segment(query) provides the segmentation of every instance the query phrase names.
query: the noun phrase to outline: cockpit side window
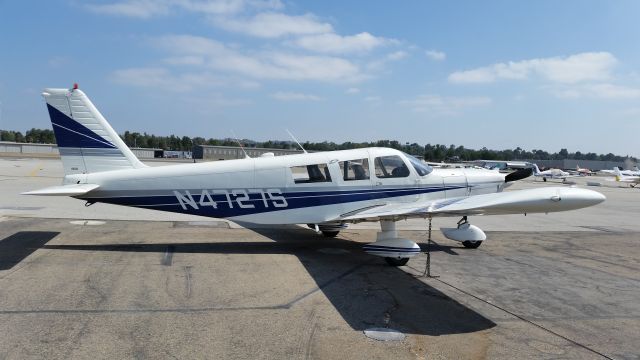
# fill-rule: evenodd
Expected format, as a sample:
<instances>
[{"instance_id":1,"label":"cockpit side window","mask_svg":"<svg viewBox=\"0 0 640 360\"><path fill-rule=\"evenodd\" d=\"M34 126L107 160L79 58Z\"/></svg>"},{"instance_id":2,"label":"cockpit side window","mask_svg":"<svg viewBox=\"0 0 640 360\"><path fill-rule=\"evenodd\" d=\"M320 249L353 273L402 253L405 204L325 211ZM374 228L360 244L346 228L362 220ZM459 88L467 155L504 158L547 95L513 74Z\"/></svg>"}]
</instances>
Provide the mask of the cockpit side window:
<instances>
[{"instance_id":1,"label":"cockpit side window","mask_svg":"<svg viewBox=\"0 0 640 360\"><path fill-rule=\"evenodd\" d=\"M400 156L395 155L389 156L376 157L374 161L375 167L375 173L377 178L398 178L407 177L410 175L410 171Z\"/></svg>"},{"instance_id":2,"label":"cockpit side window","mask_svg":"<svg viewBox=\"0 0 640 360\"><path fill-rule=\"evenodd\" d=\"M430 174L433 170L433 168L426 164L425 164L415 157L411 155L407 154L405 154L407 158L410 162L418 174L420 176L424 176Z\"/></svg>"},{"instance_id":3,"label":"cockpit side window","mask_svg":"<svg viewBox=\"0 0 640 360\"><path fill-rule=\"evenodd\" d=\"M314 164L310 165L294 166L290 168L295 184L307 183L330 182L332 181L329 169L327 164Z\"/></svg>"},{"instance_id":4,"label":"cockpit side window","mask_svg":"<svg viewBox=\"0 0 640 360\"><path fill-rule=\"evenodd\" d=\"M370 179L369 172L369 168L368 159L365 158L361 159L357 159L344 161L340 161L339 164L340 170L344 181L365 180Z\"/></svg>"}]
</instances>

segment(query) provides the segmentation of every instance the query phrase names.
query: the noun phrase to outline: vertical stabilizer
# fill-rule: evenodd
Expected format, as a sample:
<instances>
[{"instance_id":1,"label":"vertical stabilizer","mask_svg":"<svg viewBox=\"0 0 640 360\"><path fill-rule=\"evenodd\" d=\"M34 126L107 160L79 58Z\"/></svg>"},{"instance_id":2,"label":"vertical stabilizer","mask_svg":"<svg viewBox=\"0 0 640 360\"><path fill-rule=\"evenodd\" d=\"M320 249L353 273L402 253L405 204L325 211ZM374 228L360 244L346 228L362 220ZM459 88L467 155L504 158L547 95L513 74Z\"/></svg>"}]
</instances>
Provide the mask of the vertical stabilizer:
<instances>
[{"instance_id":1,"label":"vertical stabilizer","mask_svg":"<svg viewBox=\"0 0 640 360\"><path fill-rule=\"evenodd\" d=\"M74 85L74 89L45 89L42 94L46 102L59 150L63 163L65 175L77 174L146 167L136 157L95 107L85 94Z\"/></svg>"},{"instance_id":2,"label":"vertical stabilizer","mask_svg":"<svg viewBox=\"0 0 640 360\"><path fill-rule=\"evenodd\" d=\"M623 176L622 171L621 173L620 168L616 167L614 167L615 180L618 181L618 182L622 180Z\"/></svg>"},{"instance_id":3,"label":"vertical stabilizer","mask_svg":"<svg viewBox=\"0 0 640 360\"><path fill-rule=\"evenodd\" d=\"M533 174L535 175L539 175L540 173L540 171L537 165L538 164L533 164Z\"/></svg>"}]
</instances>

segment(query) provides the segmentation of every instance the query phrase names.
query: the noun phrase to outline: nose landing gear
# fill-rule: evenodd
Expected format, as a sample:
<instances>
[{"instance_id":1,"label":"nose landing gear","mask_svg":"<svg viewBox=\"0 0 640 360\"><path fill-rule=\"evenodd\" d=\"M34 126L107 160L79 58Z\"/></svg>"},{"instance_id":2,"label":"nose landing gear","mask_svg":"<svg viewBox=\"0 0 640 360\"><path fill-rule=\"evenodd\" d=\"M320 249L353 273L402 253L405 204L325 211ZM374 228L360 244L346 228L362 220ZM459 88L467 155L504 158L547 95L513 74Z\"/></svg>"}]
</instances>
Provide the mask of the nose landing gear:
<instances>
[{"instance_id":1,"label":"nose landing gear","mask_svg":"<svg viewBox=\"0 0 640 360\"><path fill-rule=\"evenodd\" d=\"M469 223L467 216L463 216L461 220L457 224L457 228L440 228L445 237L451 240L461 242L464 247L474 249L479 247L486 238L486 234L478 227Z\"/></svg>"}]
</instances>

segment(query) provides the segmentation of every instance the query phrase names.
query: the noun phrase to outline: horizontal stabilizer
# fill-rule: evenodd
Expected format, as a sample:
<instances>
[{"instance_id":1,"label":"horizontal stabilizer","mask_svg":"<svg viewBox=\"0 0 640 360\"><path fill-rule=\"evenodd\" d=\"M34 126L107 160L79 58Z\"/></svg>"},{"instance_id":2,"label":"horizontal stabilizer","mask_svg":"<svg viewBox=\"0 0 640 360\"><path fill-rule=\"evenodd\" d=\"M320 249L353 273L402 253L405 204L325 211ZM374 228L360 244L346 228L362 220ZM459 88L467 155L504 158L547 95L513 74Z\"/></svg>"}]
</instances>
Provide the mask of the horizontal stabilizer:
<instances>
[{"instance_id":1,"label":"horizontal stabilizer","mask_svg":"<svg viewBox=\"0 0 640 360\"><path fill-rule=\"evenodd\" d=\"M76 196L83 195L93 190L97 189L100 186L96 184L71 184L69 185L55 186L37 190L21 193L23 195L55 196Z\"/></svg>"}]
</instances>

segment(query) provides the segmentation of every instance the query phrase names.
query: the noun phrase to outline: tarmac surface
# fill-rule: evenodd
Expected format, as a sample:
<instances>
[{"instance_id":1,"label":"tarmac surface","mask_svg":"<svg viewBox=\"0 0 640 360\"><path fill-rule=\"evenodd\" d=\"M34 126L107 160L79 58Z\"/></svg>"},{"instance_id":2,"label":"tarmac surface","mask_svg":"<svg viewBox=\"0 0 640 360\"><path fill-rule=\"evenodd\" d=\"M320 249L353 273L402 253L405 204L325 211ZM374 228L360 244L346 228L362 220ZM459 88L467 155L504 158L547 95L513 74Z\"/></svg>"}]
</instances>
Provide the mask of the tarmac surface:
<instances>
[{"instance_id":1,"label":"tarmac surface","mask_svg":"<svg viewBox=\"0 0 640 360\"><path fill-rule=\"evenodd\" d=\"M388 267L383 259L362 253L361 246L375 239L377 224L359 224L341 232L336 239L327 239L299 226L247 229L225 221L99 204L86 208L81 201L68 198L20 196L20 192L59 184L62 171L59 159L0 159L0 359L150 358L311 359L353 358L358 359L511 359L515 358L618 359L640 359L640 232L637 228L640 191L599 177L575 178L579 185L594 181L603 185L591 188L606 194L607 202L591 208L548 215L473 217L469 221L487 231L488 239L476 250L465 249L434 231L430 270L437 278L423 277L427 255L418 255L402 268ZM426 250L426 224L423 219L400 222L401 236L418 241ZM373 328L394 329L407 335L401 341L379 341L366 337L364 331ZM514 189L551 185L526 179L514 185ZM456 218L436 218L434 227L455 225Z\"/></svg>"}]
</instances>

